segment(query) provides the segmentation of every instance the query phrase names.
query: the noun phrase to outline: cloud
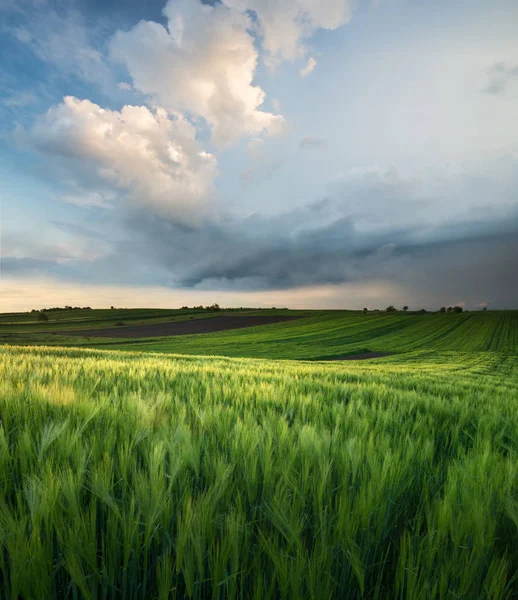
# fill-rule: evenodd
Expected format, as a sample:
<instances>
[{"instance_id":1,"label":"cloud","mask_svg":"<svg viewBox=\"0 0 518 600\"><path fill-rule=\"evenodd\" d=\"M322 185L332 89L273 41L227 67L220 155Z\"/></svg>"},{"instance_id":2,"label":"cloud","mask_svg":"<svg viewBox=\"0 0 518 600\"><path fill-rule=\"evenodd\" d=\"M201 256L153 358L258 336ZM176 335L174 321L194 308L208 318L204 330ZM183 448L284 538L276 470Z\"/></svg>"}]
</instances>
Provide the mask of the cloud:
<instances>
[{"instance_id":1,"label":"cloud","mask_svg":"<svg viewBox=\"0 0 518 600\"><path fill-rule=\"evenodd\" d=\"M504 62L497 62L488 71L490 81L484 91L489 94L496 95L504 93L511 82L518 81L518 66L509 66Z\"/></svg>"},{"instance_id":2,"label":"cloud","mask_svg":"<svg viewBox=\"0 0 518 600\"><path fill-rule=\"evenodd\" d=\"M226 6L235 8L242 12L249 11L256 15L258 32L262 39L262 45L267 54L267 63L274 66L283 60L295 60L308 52L305 43L318 29L335 30L349 21L352 15L353 4L352 0L284 0L280 2L273 2L269 0L222 0Z\"/></svg>"},{"instance_id":3,"label":"cloud","mask_svg":"<svg viewBox=\"0 0 518 600\"><path fill-rule=\"evenodd\" d=\"M299 72L301 77L305 78L306 77L311 73L312 73L315 68L317 65L317 60L310 56L305 67L301 68Z\"/></svg>"},{"instance_id":4,"label":"cloud","mask_svg":"<svg viewBox=\"0 0 518 600\"><path fill-rule=\"evenodd\" d=\"M258 182L263 179L270 176L276 171L281 168L284 163L284 159L274 159L270 158L268 153L264 146L264 141L261 139L254 139L249 142L247 146L247 152L249 157L250 165L240 173L240 178L244 184L250 184L254 182Z\"/></svg>"},{"instance_id":5,"label":"cloud","mask_svg":"<svg viewBox=\"0 0 518 600\"><path fill-rule=\"evenodd\" d=\"M90 192L69 193L58 195L57 198L62 201L71 204L81 207L88 207L88 206L108 209L113 207L112 203L115 198L115 194L108 192L103 193L94 191L88 191Z\"/></svg>"},{"instance_id":6,"label":"cloud","mask_svg":"<svg viewBox=\"0 0 518 600\"><path fill-rule=\"evenodd\" d=\"M490 298L501 306L511 306L518 301L518 282L513 275L518 267L518 205L509 208L501 217L445 223L432 227L425 225L379 228L373 231L363 231L349 215L339 213L335 203L331 201L311 204L293 211L270 217L254 215L244 219L238 218L207 222L200 228L187 228L147 215L126 224L133 241L146 242L146 260L170 274L170 287L198 290L231 290L236 291L292 289L328 285L390 281L395 286L408 290L408 303L419 297L420 304L428 294L430 299L424 306L432 306L438 302L472 302L481 297Z\"/></svg>"},{"instance_id":7,"label":"cloud","mask_svg":"<svg viewBox=\"0 0 518 600\"><path fill-rule=\"evenodd\" d=\"M469 306L483 299L499 307L511 307L518 302L518 281L515 276L518 266L518 199L495 202L489 205L476 204L487 195L479 173L464 173L465 185L461 188L452 184L434 188L429 182L405 178L395 169L357 169L347 172L330 186L326 198L277 214L253 214L246 217L211 211L196 223L151 210L144 202L131 211L111 211L107 233L117 223L118 236L111 235L102 256L94 260L74 259L52 266L27 262L33 259L55 259L56 255L21 245L11 256L26 261L18 264L6 263L10 272L49 273L64 280L164 286L199 291L262 292L341 286L344 294L353 285L359 290L372 286L386 292L378 298L380 302L434 307L464 302ZM495 168L494 178L503 186L492 185L495 198L511 183ZM88 242L88 230L72 231L67 224L59 227ZM461 202L461 190L472 199L471 209ZM473 199L475 184L480 190L480 197ZM429 202L416 210L424 197ZM341 305L349 304L345 295ZM263 151L262 141L256 151Z\"/></svg>"},{"instance_id":8,"label":"cloud","mask_svg":"<svg viewBox=\"0 0 518 600\"><path fill-rule=\"evenodd\" d=\"M320 150L327 149L327 142L325 139L308 135L304 135L300 141L298 146L302 149L315 150Z\"/></svg>"},{"instance_id":9,"label":"cloud","mask_svg":"<svg viewBox=\"0 0 518 600\"><path fill-rule=\"evenodd\" d=\"M22 43L28 45L39 59L55 67L68 76L77 77L86 82L96 84L106 92L110 92L115 86L112 75L99 48L99 39L101 34L88 27L80 13L72 9L65 10L60 14L46 6L39 10L39 2L31 6L23 6L24 18L23 24L12 29L11 33Z\"/></svg>"},{"instance_id":10,"label":"cloud","mask_svg":"<svg viewBox=\"0 0 518 600\"><path fill-rule=\"evenodd\" d=\"M48 158L48 164L61 171L68 187L63 193L63 199L68 202L101 206L123 200L130 204L179 218L189 218L205 209L213 188L213 183L217 170L215 157L205 152L196 138L195 128L182 115L168 116L163 109L151 110L143 106L125 106L119 111L107 110L92 102L69 96L38 119L29 131L18 130L18 140Z\"/></svg>"},{"instance_id":11,"label":"cloud","mask_svg":"<svg viewBox=\"0 0 518 600\"><path fill-rule=\"evenodd\" d=\"M170 112L185 111L197 118L201 117L210 125L214 142L222 146L229 144L243 136L257 135L263 132L274 134L282 130L283 120L282 116L262 111L265 94L261 88L252 84L259 56L249 31L251 23L247 15L219 3L212 6L202 4L196 0L177 0L166 3L164 14L168 20L167 27L155 22L142 21L128 32L118 31L111 42L111 56L125 65L133 81L133 86Z\"/></svg>"},{"instance_id":12,"label":"cloud","mask_svg":"<svg viewBox=\"0 0 518 600\"><path fill-rule=\"evenodd\" d=\"M32 92L26 90L22 91L18 91L2 99L2 103L5 107L12 108L24 108L32 104L36 104L38 99L36 95Z\"/></svg>"}]
</instances>

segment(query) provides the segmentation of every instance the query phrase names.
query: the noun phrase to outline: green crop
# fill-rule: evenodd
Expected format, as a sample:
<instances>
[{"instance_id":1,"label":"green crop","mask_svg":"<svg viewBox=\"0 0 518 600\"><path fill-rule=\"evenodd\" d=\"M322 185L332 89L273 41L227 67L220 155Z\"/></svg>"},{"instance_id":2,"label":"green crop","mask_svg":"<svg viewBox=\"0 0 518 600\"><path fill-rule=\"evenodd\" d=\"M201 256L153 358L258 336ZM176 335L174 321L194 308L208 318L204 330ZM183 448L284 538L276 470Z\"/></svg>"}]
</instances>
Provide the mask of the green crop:
<instances>
[{"instance_id":1,"label":"green crop","mask_svg":"<svg viewBox=\"0 0 518 600\"><path fill-rule=\"evenodd\" d=\"M0 599L240 599L504 599L518 596L518 358L517 354L420 351L361 363L319 363L159 355L64 348L0 347Z\"/></svg>"},{"instance_id":2,"label":"green crop","mask_svg":"<svg viewBox=\"0 0 518 600\"><path fill-rule=\"evenodd\" d=\"M187 314L183 311L133 310L98 310L51 314L49 323L38 323L34 315L0 316L0 342L22 345L39 345L76 346L137 351L237 357L296 359L323 359L370 351L381 352L406 352L420 350L474 352L486 351L510 353L518 353L518 311L482 311L457 314L423 313L362 313L351 311L288 311L289 315L298 315L300 319L280 323L205 334L139 339L126 339L86 338L67 335L67 330L108 328L118 322L130 325L177 321L213 317L215 313ZM287 311L230 311L233 316L285 314ZM230 313L223 311L218 316Z\"/></svg>"}]
</instances>

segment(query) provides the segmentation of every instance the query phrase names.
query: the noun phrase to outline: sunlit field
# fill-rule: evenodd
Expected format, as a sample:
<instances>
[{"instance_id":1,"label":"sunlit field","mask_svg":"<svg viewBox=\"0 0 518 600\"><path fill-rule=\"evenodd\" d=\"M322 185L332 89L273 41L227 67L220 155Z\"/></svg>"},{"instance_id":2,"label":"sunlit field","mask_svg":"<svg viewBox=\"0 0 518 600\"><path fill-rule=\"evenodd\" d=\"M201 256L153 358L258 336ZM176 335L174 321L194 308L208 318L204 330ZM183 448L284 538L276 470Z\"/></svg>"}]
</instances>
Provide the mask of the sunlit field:
<instances>
[{"instance_id":1,"label":"sunlit field","mask_svg":"<svg viewBox=\"0 0 518 600\"><path fill-rule=\"evenodd\" d=\"M517 351L491 352L420 350L369 361L329 363L200 357L77 349L3 346L0 352L0 599L145 599L343 599L499 599L516 597L518 590L518 359ZM499 339L516 341L516 331L502 331ZM295 322L278 326L293 329Z\"/></svg>"}]
</instances>

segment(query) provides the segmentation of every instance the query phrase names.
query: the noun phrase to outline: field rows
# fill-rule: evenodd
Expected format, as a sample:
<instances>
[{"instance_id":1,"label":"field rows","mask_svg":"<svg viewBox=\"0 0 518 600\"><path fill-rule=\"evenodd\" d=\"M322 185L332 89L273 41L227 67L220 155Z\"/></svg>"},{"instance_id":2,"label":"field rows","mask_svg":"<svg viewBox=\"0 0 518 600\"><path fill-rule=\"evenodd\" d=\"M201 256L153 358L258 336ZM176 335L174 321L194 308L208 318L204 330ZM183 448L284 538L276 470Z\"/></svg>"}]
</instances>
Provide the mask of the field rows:
<instances>
[{"instance_id":1,"label":"field rows","mask_svg":"<svg viewBox=\"0 0 518 600\"><path fill-rule=\"evenodd\" d=\"M274 358L321 358L370 351L385 351L402 352L429 349L439 351L457 351L468 352L489 351L511 353L518 353L518 313L458 314L391 315L383 314L366 316L355 313L335 315L331 313L280 324L247 330L222 332L201 336L185 336L177 339L145 340L127 345L118 340L95 346L188 354L210 354Z\"/></svg>"}]
</instances>

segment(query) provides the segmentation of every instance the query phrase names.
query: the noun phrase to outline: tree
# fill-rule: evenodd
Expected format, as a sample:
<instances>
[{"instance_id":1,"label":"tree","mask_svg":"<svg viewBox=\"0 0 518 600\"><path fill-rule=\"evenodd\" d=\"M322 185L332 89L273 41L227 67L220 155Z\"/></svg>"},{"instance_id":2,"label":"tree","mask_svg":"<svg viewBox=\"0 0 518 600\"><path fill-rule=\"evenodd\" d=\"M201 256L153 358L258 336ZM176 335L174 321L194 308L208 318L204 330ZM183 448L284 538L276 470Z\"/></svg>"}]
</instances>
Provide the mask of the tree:
<instances>
[{"instance_id":1,"label":"tree","mask_svg":"<svg viewBox=\"0 0 518 600\"><path fill-rule=\"evenodd\" d=\"M440 313L446 313L446 306L445 308L444 306L440 308Z\"/></svg>"},{"instance_id":2,"label":"tree","mask_svg":"<svg viewBox=\"0 0 518 600\"><path fill-rule=\"evenodd\" d=\"M447 309L447 312L452 312L453 310L453 309L450 305Z\"/></svg>"},{"instance_id":3,"label":"tree","mask_svg":"<svg viewBox=\"0 0 518 600\"><path fill-rule=\"evenodd\" d=\"M393 306L391 305L386 308L386 312L397 312L397 309Z\"/></svg>"},{"instance_id":4,"label":"tree","mask_svg":"<svg viewBox=\"0 0 518 600\"><path fill-rule=\"evenodd\" d=\"M405 312L407 311L409 307L408 306L404 306L403 309Z\"/></svg>"},{"instance_id":5,"label":"tree","mask_svg":"<svg viewBox=\"0 0 518 600\"><path fill-rule=\"evenodd\" d=\"M487 306L485 306L481 309L484 311L487 311Z\"/></svg>"},{"instance_id":6,"label":"tree","mask_svg":"<svg viewBox=\"0 0 518 600\"><path fill-rule=\"evenodd\" d=\"M115 310L115 307L113 305L109 308L112 310Z\"/></svg>"},{"instance_id":7,"label":"tree","mask_svg":"<svg viewBox=\"0 0 518 600\"><path fill-rule=\"evenodd\" d=\"M46 322L48 321L48 317L45 313L41 312L38 315L38 321L42 322Z\"/></svg>"},{"instance_id":8,"label":"tree","mask_svg":"<svg viewBox=\"0 0 518 600\"><path fill-rule=\"evenodd\" d=\"M368 313L368 308L363 308L363 313L366 314Z\"/></svg>"},{"instance_id":9,"label":"tree","mask_svg":"<svg viewBox=\"0 0 518 600\"><path fill-rule=\"evenodd\" d=\"M460 306L455 306L453 309L454 312L457 313L461 313L463 312L463 308Z\"/></svg>"}]
</instances>

